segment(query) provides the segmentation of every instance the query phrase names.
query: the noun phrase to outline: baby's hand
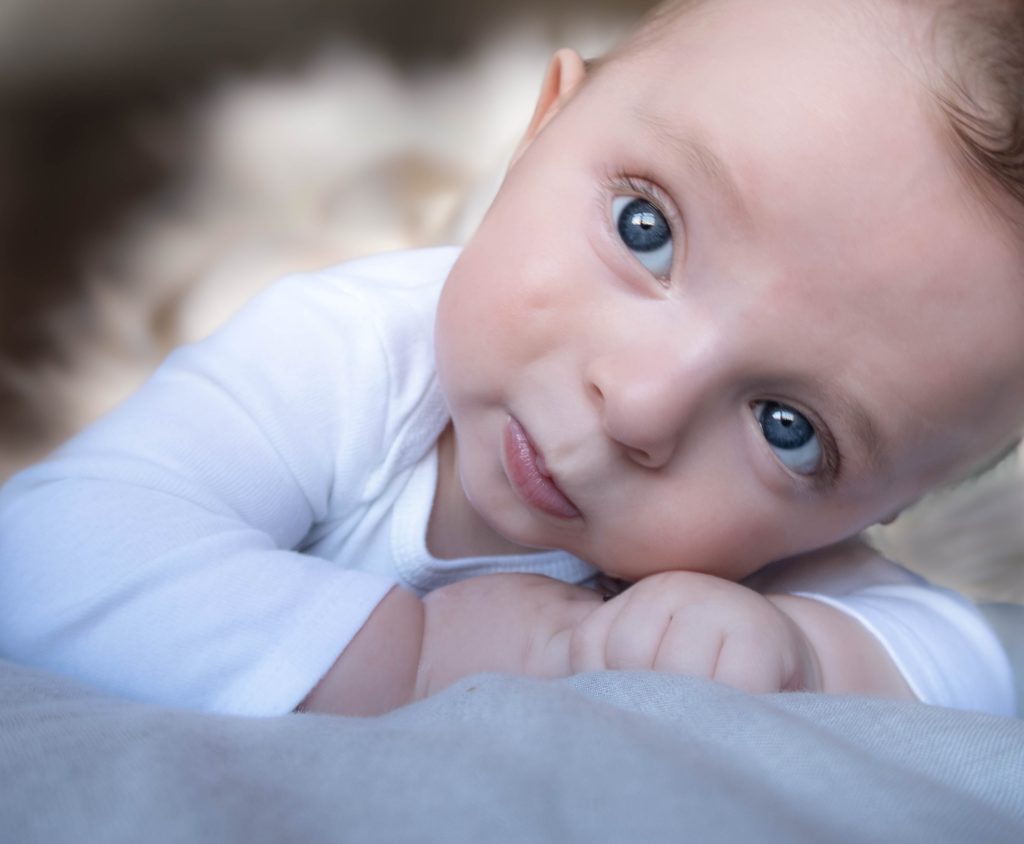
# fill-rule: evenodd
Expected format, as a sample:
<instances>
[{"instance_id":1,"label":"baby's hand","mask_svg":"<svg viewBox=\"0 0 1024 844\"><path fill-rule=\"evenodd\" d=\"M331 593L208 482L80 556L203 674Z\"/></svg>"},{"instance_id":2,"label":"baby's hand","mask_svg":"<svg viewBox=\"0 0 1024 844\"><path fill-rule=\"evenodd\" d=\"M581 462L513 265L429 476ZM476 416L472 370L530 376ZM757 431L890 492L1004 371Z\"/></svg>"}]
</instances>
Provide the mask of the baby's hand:
<instances>
[{"instance_id":1,"label":"baby's hand","mask_svg":"<svg viewBox=\"0 0 1024 844\"><path fill-rule=\"evenodd\" d=\"M424 597L425 622L415 693L417 699L433 694L461 677L480 672L502 672L545 677L560 677L570 673L565 655L571 631L595 609L602 606L601 596L595 591L534 574L489 574L461 581L439 588ZM560 649L551 650L551 643L561 644Z\"/></svg>"},{"instance_id":2,"label":"baby's hand","mask_svg":"<svg viewBox=\"0 0 1024 844\"><path fill-rule=\"evenodd\" d=\"M768 598L741 585L708 575L690 572L668 572L647 577L589 613L573 629L566 640L552 640L550 659L567 661L565 674L608 669L651 670L707 677L753 693L819 688L819 671L812 646L796 623ZM559 641L565 650L558 654Z\"/></svg>"}]
</instances>

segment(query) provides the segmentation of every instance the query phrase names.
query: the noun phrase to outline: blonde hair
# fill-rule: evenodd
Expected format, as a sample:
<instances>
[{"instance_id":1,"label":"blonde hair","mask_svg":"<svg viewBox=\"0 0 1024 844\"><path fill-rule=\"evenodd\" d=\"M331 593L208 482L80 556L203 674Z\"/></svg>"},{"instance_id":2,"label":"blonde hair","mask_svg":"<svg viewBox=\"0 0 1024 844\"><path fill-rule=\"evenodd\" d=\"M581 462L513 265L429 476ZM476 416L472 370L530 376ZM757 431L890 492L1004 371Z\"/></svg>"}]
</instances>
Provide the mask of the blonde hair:
<instances>
[{"instance_id":1,"label":"blonde hair","mask_svg":"<svg viewBox=\"0 0 1024 844\"><path fill-rule=\"evenodd\" d=\"M952 139L961 164L985 197L991 198L994 187L998 194L1012 198L1017 211L1010 219L1019 228L1024 228L1024 2L1016 0L960 0L946 3L936 12L933 29L934 49L938 54L939 81L933 93L952 130Z\"/></svg>"}]
</instances>

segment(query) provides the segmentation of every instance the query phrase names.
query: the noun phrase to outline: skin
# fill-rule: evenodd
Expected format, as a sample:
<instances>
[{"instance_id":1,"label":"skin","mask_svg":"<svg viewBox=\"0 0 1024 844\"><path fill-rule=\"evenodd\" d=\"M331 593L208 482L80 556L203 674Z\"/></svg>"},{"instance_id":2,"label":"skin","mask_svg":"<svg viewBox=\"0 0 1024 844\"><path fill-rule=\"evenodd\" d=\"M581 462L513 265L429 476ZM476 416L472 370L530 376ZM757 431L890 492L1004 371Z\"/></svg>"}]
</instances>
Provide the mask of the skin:
<instances>
[{"instance_id":1,"label":"skin","mask_svg":"<svg viewBox=\"0 0 1024 844\"><path fill-rule=\"evenodd\" d=\"M550 677L594 668L641 667L701 674L757 691L802 687L908 696L908 690L872 638L840 613L802 599L758 594L734 583L773 561L832 545L899 511L930 487L1006 444L1024 419L1019 340L1024 324L1019 249L966 185L906 46L897 51L881 33L890 26L913 42L924 19L848 19L839 3L826 0L720 0L663 25L657 36L588 75L576 53L561 50L553 60L526 137L487 216L451 272L437 314L437 366L453 422L441 440L438 490L428 535L430 549L442 558L562 547L613 576L641 583L606 604L571 587L502 575L501 590L471 580L433 593L424 601L423 626L397 646L417 662L414 697L476 670L518 670ZM512 480L503 445L510 417L518 421L577 515L553 515L529 503ZM664 271L646 268L617 232L616 199L639 196L655 202L672 229L672 260ZM810 420L824 449L818 472L793 471L767 441L757 414L765 401L781 402ZM699 139L731 172L732 189L711 177L679 139ZM345 653L388 635L391 594ZM489 648L466 652L485 629L501 633ZM870 420L871 442L858 436L857 414ZM315 690L309 703L335 708Z\"/></svg>"}]
</instances>

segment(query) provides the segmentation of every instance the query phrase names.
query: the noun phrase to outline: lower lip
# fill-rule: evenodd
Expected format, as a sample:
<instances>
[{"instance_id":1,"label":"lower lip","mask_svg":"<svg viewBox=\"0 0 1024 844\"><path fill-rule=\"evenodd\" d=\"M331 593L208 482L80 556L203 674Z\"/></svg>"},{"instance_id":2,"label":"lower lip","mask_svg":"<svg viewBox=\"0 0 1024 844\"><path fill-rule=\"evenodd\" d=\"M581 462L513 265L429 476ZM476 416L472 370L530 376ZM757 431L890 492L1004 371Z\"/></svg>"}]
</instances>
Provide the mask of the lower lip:
<instances>
[{"instance_id":1,"label":"lower lip","mask_svg":"<svg viewBox=\"0 0 1024 844\"><path fill-rule=\"evenodd\" d=\"M563 519L579 518L582 514L561 491L550 477L541 471L539 457L525 430L517 420L510 417L504 431L503 439L505 471L514 489L522 500L530 506L552 516Z\"/></svg>"}]
</instances>

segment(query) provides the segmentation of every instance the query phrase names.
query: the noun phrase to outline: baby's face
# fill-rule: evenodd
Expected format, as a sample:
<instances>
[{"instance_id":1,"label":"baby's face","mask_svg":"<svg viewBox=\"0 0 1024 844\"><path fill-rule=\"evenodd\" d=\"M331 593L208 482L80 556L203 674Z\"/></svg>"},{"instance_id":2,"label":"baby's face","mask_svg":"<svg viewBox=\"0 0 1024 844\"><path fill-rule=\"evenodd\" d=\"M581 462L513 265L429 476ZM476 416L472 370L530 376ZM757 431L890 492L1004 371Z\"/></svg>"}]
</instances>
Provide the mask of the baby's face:
<instances>
[{"instance_id":1,"label":"baby's face","mask_svg":"<svg viewBox=\"0 0 1024 844\"><path fill-rule=\"evenodd\" d=\"M613 574L630 578L682 567L738 578L775 559L837 541L895 512L964 462L979 458L1009 438L1021 419L1023 299L1016 247L965 187L924 92L893 58L821 0L719 0L697 16L673 23L653 46L598 70L527 146L447 282L438 314L438 367L453 418L463 490L488 527L518 545L565 548Z\"/></svg>"}]
</instances>

